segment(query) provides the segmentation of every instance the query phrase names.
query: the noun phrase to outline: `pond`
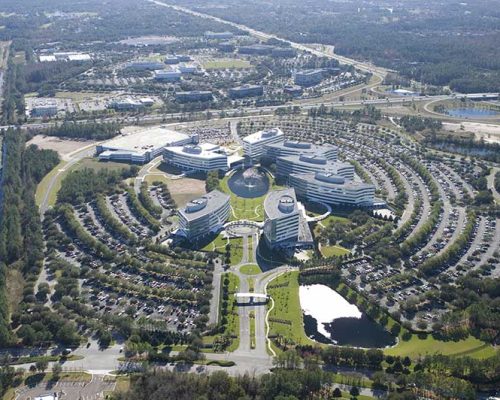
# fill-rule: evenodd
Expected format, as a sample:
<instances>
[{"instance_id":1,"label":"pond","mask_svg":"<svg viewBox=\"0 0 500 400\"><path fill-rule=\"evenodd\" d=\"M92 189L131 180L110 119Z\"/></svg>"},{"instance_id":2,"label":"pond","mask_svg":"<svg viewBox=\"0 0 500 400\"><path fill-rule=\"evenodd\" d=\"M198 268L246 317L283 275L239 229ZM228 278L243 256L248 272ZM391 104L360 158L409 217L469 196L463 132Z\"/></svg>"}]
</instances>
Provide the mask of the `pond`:
<instances>
[{"instance_id":1,"label":"pond","mask_svg":"<svg viewBox=\"0 0 500 400\"><path fill-rule=\"evenodd\" d=\"M255 198L260 197L267 193L270 185L268 176L265 172L257 168L249 168L245 170L238 170L229 178L228 185L230 190L239 197L246 198Z\"/></svg>"},{"instance_id":2,"label":"pond","mask_svg":"<svg viewBox=\"0 0 500 400\"><path fill-rule=\"evenodd\" d=\"M305 334L312 339L321 343L368 348L382 348L396 344L396 338L358 309L356 305L351 304L339 294L327 286L319 284L300 286L299 291L300 302L304 317Z\"/></svg>"},{"instance_id":3,"label":"pond","mask_svg":"<svg viewBox=\"0 0 500 400\"><path fill-rule=\"evenodd\" d=\"M479 118L496 116L500 115L500 112L491 109L487 109L471 107L461 107L459 108L450 108L445 110L445 113L450 116L462 118Z\"/></svg>"}]
</instances>

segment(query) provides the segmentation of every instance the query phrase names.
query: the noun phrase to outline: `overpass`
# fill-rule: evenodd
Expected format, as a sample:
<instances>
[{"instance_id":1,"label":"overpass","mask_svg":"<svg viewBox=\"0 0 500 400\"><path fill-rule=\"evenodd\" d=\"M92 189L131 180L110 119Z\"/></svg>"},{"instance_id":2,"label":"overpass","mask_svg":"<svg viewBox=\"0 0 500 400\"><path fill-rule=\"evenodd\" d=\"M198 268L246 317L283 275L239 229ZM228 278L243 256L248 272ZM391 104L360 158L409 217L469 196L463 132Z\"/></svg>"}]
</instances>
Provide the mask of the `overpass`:
<instances>
[{"instance_id":1,"label":"overpass","mask_svg":"<svg viewBox=\"0 0 500 400\"><path fill-rule=\"evenodd\" d=\"M240 293L235 293L234 295L238 304L241 305L247 304L250 305L262 305L266 304L269 300L269 296L267 294L248 292L238 292ZM244 300L248 300L247 302Z\"/></svg>"}]
</instances>

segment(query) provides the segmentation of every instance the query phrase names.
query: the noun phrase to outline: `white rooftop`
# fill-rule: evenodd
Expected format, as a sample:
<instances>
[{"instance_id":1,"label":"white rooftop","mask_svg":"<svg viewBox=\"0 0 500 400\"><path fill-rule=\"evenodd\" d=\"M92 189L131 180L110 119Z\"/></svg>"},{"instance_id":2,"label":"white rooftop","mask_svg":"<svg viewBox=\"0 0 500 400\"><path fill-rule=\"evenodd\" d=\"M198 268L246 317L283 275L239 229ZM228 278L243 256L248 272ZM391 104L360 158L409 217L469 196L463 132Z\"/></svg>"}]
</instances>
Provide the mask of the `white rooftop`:
<instances>
[{"instance_id":1,"label":"white rooftop","mask_svg":"<svg viewBox=\"0 0 500 400\"><path fill-rule=\"evenodd\" d=\"M178 146L168 147L168 150L174 153L179 154L188 154L194 158L198 158L211 159L223 156L225 156L226 152L221 146L209 143L203 143L196 145L192 144L188 144L183 146Z\"/></svg>"},{"instance_id":2,"label":"white rooftop","mask_svg":"<svg viewBox=\"0 0 500 400\"><path fill-rule=\"evenodd\" d=\"M252 144L268 140L269 138L280 137L284 135L280 128L272 128L270 129L262 130L249 135L243 138L243 141Z\"/></svg>"},{"instance_id":3,"label":"white rooftop","mask_svg":"<svg viewBox=\"0 0 500 400\"><path fill-rule=\"evenodd\" d=\"M189 139L188 135L162 127L155 127L146 129L133 133L125 135L121 135L106 142L101 146L106 149L129 151L133 151L137 153L144 153L153 149L177 144L182 141Z\"/></svg>"}]
</instances>

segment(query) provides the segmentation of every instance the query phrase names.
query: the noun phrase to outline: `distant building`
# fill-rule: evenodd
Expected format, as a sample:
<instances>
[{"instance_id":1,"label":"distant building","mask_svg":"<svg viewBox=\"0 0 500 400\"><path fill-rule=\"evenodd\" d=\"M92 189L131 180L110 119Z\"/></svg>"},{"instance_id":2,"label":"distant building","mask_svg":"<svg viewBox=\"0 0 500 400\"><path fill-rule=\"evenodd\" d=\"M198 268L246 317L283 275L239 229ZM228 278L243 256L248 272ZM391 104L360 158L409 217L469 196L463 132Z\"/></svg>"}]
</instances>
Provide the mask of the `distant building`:
<instances>
[{"instance_id":1,"label":"distant building","mask_svg":"<svg viewBox=\"0 0 500 400\"><path fill-rule=\"evenodd\" d=\"M298 85L288 85L284 87L284 93L288 94L295 97L302 95L303 91L302 87Z\"/></svg>"},{"instance_id":2,"label":"distant building","mask_svg":"<svg viewBox=\"0 0 500 400\"><path fill-rule=\"evenodd\" d=\"M330 144L315 145L307 142L302 142L291 140L286 140L281 142L268 144L264 145L264 151L267 157L274 161L279 157L307 155L316 155L324 157L327 160L336 161L338 156L338 147Z\"/></svg>"},{"instance_id":3,"label":"distant building","mask_svg":"<svg viewBox=\"0 0 500 400\"><path fill-rule=\"evenodd\" d=\"M264 223L263 234L266 242L270 248L283 248L308 247L313 244L313 238L307 223L299 210L294 188L289 188L284 190L272 191L266 196L263 206L265 219Z\"/></svg>"},{"instance_id":4,"label":"distant building","mask_svg":"<svg viewBox=\"0 0 500 400\"><path fill-rule=\"evenodd\" d=\"M45 98L43 99L34 99L32 104L31 111L31 117L49 117L57 115L58 111L58 107L56 99L49 99Z\"/></svg>"},{"instance_id":5,"label":"distant building","mask_svg":"<svg viewBox=\"0 0 500 400\"><path fill-rule=\"evenodd\" d=\"M284 58L289 58L294 57L297 55L297 51L291 47L274 47L271 52L271 56L273 57Z\"/></svg>"},{"instance_id":6,"label":"distant building","mask_svg":"<svg viewBox=\"0 0 500 400\"><path fill-rule=\"evenodd\" d=\"M318 84L322 81L323 77L323 71L320 69L315 69L311 70L296 71L294 78L294 84L305 87L313 86Z\"/></svg>"},{"instance_id":7,"label":"distant building","mask_svg":"<svg viewBox=\"0 0 500 400\"><path fill-rule=\"evenodd\" d=\"M169 147L165 148L163 158L164 162L168 164L173 165L185 171L200 171L207 172L213 170L217 170L228 171L228 158L224 149L217 145L206 143L197 145L189 144L182 146Z\"/></svg>"},{"instance_id":8,"label":"distant building","mask_svg":"<svg viewBox=\"0 0 500 400\"><path fill-rule=\"evenodd\" d=\"M197 199L188 202L184 208L178 211L179 221L179 229L177 232L178 235L183 236L190 240L195 240L212 233L215 233L222 229L230 214L230 196L217 190L215 190Z\"/></svg>"},{"instance_id":9,"label":"distant building","mask_svg":"<svg viewBox=\"0 0 500 400\"><path fill-rule=\"evenodd\" d=\"M212 92L208 91L201 91L195 90L197 91L183 91L177 92L175 93L175 97L176 101L183 102L209 101L211 101L213 98Z\"/></svg>"},{"instance_id":10,"label":"distant building","mask_svg":"<svg viewBox=\"0 0 500 400\"><path fill-rule=\"evenodd\" d=\"M263 86L259 85L244 85L236 87L229 89L229 96L234 99L239 98L262 96L263 94Z\"/></svg>"},{"instance_id":11,"label":"distant building","mask_svg":"<svg viewBox=\"0 0 500 400\"><path fill-rule=\"evenodd\" d=\"M198 72L198 66L195 64L181 64L178 66L178 70L182 73L180 74L192 74Z\"/></svg>"},{"instance_id":12,"label":"distant building","mask_svg":"<svg viewBox=\"0 0 500 400\"><path fill-rule=\"evenodd\" d=\"M233 38L233 36L234 36L232 32L224 31L226 32L216 32L208 31L206 32L205 33L205 37L208 39L223 39L225 40Z\"/></svg>"},{"instance_id":13,"label":"distant building","mask_svg":"<svg viewBox=\"0 0 500 400\"><path fill-rule=\"evenodd\" d=\"M310 154L303 154L299 155L280 157L276 158L276 176L287 180L291 174L311 173L320 172L329 173L340 176L348 180L352 180L354 177L354 166L349 163L344 163L328 160L324 155Z\"/></svg>"},{"instance_id":14,"label":"distant building","mask_svg":"<svg viewBox=\"0 0 500 400\"><path fill-rule=\"evenodd\" d=\"M269 144L282 142L284 137L283 132L278 128L272 128L270 129L264 130L256 132L243 138L243 143L244 155L248 158L253 161L260 161L261 156L265 154L264 146Z\"/></svg>"},{"instance_id":15,"label":"distant building","mask_svg":"<svg viewBox=\"0 0 500 400\"><path fill-rule=\"evenodd\" d=\"M222 52L232 52L235 50L235 46L233 43L229 42L222 42L218 44L218 50Z\"/></svg>"},{"instance_id":16,"label":"distant building","mask_svg":"<svg viewBox=\"0 0 500 400\"><path fill-rule=\"evenodd\" d=\"M177 69L162 69L160 70L155 70L154 73L154 79L159 81L172 82L180 81L182 76L181 70Z\"/></svg>"},{"instance_id":17,"label":"distant building","mask_svg":"<svg viewBox=\"0 0 500 400\"><path fill-rule=\"evenodd\" d=\"M257 55L270 55L275 48L276 47L262 44L255 44L253 45L243 46L239 47L238 51L240 54Z\"/></svg>"},{"instance_id":18,"label":"distant building","mask_svg":"<svg viewBox=\"0 0 500 400\"><path fill-rule=\"evenodd\" d=\"M164 58L164 63L170 65L178 64L180 61L177 56L168 56Z\"/></svg>"},{"instance_id":19,"label":"distant building","mask_svg":"<svg viewBox=\"0 0 500 400\"><path fill-rule=\"evenodd\" d=\"M370 207L374 205L375 186L374 185L361 182L349 181L343 177L330 173L315 172L317 173L297 174L291 174L289 180L290 187L294 187L298 197L306 200L334 205L338 205L356 207Z\"/></svg>"},{"instance_id":20,"label":"distant building","mask_svg":"<svg viewBox=\"0 0 500 400\"><path fill-rule=\"evenodd\" d=\"M52 54L43 54L39 56L39 62L54 62L59 61L70 62L74 62L91 61L92 59L91 55L86 53L74 52L56 52Z\"/></svg>"},{"instance_id":21,"label":"distant building","mask_svg":"<svg viewBox=\"0 0 500 400\"><path fill-rule=\"evenodd\" d=\"M162 127L156 127L147 129L128 135L122 135L105 142L98 145L96 150L100 160L107 160L144 164L161 155L165 147L170 146L181 146L192 142L192 138L185 134L181 133Z\"/></svg>"},{"instance_id":22,"label":"distant building","mask_svg":"<svg viewBox=\"0 0 500 400\"><path fill-rule=\"evenodd\" d=\"M162 69L164 66L164 64L158 61L150 60L136 60L138 61L133 61L127 64L125 68L129 69L140 70L153 70Z\"/></svg>"},{"instance_id":23,"label":"distant building","mask_svg":"<svg viewBox=\"0 0 500 400\"><path fill-rule=\"evenodd\" d=\"M114 100L109 104L109 108L116 109L114 110L120 111L137 110L145 107L145 105L142 101L130 98L122 98Z\"/></svg>"}]
</instances>

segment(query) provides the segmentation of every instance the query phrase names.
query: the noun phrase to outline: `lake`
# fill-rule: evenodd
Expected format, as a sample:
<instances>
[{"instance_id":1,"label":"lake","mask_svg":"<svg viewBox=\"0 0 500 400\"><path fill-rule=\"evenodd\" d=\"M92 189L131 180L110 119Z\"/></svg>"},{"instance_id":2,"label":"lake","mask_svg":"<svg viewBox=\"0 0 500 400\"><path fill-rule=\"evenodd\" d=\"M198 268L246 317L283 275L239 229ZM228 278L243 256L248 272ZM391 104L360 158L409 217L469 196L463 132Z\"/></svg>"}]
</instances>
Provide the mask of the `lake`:
<instances>
[{"instance_id":1,"label":"lake","mask_svg":"<svg viewBox=\"0 0 500 400\"><path fill-rule=\"evenodd\" d=\"M450 116L462 118L477 118L490 117L500 115L500 112L490 109L486 109L471 107L462 107L460 108L454 108L446 109L445 113Z\"/></svg>"},{"instance_id":2,"label":"lake","mask_svg":"<svg viewBox=\"0 0 500 400\"><path fill-rule=\"evenodd\" d=\"M306 335L312 339L321 343L368 348L382 348L396 344L396 338L358 309L356 305L350 303L338 293L325 285L315 284L314 285L300 286L299 291L300 302L304 318L304 326Z\"/></svg>"}]
</instances>

